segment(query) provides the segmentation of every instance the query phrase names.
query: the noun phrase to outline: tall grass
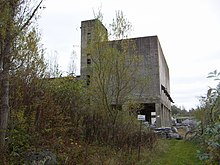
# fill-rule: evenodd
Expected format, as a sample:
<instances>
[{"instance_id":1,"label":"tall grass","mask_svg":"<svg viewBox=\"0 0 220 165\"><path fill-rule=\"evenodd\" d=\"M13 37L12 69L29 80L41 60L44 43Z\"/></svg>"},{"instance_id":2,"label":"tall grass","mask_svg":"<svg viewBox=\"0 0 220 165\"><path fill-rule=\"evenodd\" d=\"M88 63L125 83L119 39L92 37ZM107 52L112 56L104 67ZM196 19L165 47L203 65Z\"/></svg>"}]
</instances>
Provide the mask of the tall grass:
<instances>
[{"instance_id":1,"label":"tall grass","mask_svg":"<svg viewBox=\"0 0 220 165\"><path fill-rule=\"evenodd\" d=\"M201 165L204 163L198 159L197 156L197 151L199 148L198 146L190 142L182 140L164 140L159 143L162 143L164 148L160 151L164 151L157 154L155 154L152 162L145 164L154 165Z\"/></svg>"}]
</instances>

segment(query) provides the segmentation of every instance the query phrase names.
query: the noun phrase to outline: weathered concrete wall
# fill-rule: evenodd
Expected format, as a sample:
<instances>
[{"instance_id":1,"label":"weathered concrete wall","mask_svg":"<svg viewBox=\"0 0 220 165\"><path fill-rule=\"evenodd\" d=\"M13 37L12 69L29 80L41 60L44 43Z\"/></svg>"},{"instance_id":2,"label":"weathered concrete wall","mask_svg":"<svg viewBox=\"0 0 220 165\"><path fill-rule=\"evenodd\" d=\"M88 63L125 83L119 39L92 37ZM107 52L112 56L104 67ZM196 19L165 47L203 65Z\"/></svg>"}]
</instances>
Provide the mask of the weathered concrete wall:
<instances>
[{"instance_id":1,"label":"weathered concrete wall","mask_svg":"<svg viewBox=\"0 0 220 165\"><path fill-rule=\"evenodd\" d=\"M158 50L158 41L157 36L151 36L149 37L133 38L125 40L124 42L130 42L131 46L136 48L130 48L133 49L127 52L129 52L128 56L134 56L134 53L139 56L139 64L134 66L127 66L130 67L136 67L137 71L135 75L133 75L135 79L141 79L145 81L139 88L136 88L133 92L132 90L132 95L136 96L136 98L138 98L140 102L147 103L156 102L154 101L160 102L160 76L159 71ZM122 41L110 41L110 44L115 46L116 45L118 44Z\"/></svg>"},{"instance_id":2,"label":"weathered concrete wall","mask_svg":"<svg viewBox=\"0 0 220 165\"><path fill-rule=\"evenodd\" d=\"M139 66L140 68L139 69L141 74L138 76L141 76L145 78L146 80L146 85L143 90L142 88L142 94L140 98L142 100L145 102L152 102L159 101L159 97L160 93L159 88L160 84L159 79L159 72L158 53L157 42L157 38L156 36L152 36L150 37L145 37L133 39L136 42L137 52L141 57L143 60L140 62L143 63ZM141 91L137 91L135 92L140 93Z\"/></svg>"},{"instance_id":3,"label":"weathered concrete wall","mask_svg":"<svg viewBox=\"0 0 220 165\"><path fill-rule=\"evenodd\" d=\"M105 36L103 35L107 36L107 29L103 26L99 20L95 19L91 20L83 21L81 23L81 78L83 79L87 79L87 76L90 74L88 70L88 55L90 55L90 53L87 49L89 43L94 41L94 39L97 34L96 33L95 35L96 31L106 33L101 35ZM100 29L95 29L98 28Z\"/></svg>"},{"instance_id":4,"label":"weathered concrete wall","mask_svg":"<svg viewBox=\"0 0 220 165\"><path fill-rule=\"evenodd\" d=\"M169 98L167 96L161 88L161 86L162 84L166 89L169 94L170 92L170 84L169 73L169 69L167 63L163 54L162 48L161 47L159 41L158 42L158 46L159 56L158 54L159 62L159 68L160 80L159 80L161 85L160 84L160 90L161 100L164 105L169 109L171 109L171 106Z\"/></svg>"},{"instance_id":5,"label":"weathered concrete wall","mask_svg":"<svg viewBox=\"0 0 220 165\"><path fill-rule=\"evenodd\" d=\"M88 43L89 37L91 37L91 32L92 34L95 25L95 21L93 20L90 20L86 21L82 21L81 24L81 78L85 79L87 74L88 74L87 71L87 54L86 50Z\"/></svg>"},{"instance_id":6,"label":"weathered concrete wall","mask_svg":"<svg viewBox=\"0 0 220 165\"><path fill-rule=\"evenodd\" d=\"M170 111L171 107L171 102L170 100L161 88L163 86L165 87L168 93L170 93L170 88L169 69L166 61L161 47L157 36L151 36L149 37L144 37L132 39L130 40L134 40L136 44L138 54L143 57L143 61L140 62L142 63L139 67L139 71L140 69L141 76L146 77L147 85L142 92L143 92L141 96L140 97L139 102L144 103L154 103L156 104L155 108L157 119L157 126L168 126L170 125L171 115ZM134 94L140 94L141 90L137 91L136 90Z\"/></svg>"}]
</instances>

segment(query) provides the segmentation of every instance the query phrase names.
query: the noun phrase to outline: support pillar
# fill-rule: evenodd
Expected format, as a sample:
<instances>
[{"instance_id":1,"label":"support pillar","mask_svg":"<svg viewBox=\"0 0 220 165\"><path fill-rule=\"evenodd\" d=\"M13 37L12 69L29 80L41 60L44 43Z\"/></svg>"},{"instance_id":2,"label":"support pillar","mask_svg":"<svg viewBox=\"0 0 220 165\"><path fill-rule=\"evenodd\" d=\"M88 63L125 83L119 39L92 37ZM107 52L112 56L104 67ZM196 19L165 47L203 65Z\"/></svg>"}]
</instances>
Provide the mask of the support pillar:
<instances>
[{"instance_id":1,"label":"support pillar","mask_svg":"<svg viewBox=\"0 0 220 165\"><path fill-rule=\"evenodd\" d=\"M161 107L160 103L155 103L156 119L156 127L161 127Z\"/></svg>"}]
</instances>

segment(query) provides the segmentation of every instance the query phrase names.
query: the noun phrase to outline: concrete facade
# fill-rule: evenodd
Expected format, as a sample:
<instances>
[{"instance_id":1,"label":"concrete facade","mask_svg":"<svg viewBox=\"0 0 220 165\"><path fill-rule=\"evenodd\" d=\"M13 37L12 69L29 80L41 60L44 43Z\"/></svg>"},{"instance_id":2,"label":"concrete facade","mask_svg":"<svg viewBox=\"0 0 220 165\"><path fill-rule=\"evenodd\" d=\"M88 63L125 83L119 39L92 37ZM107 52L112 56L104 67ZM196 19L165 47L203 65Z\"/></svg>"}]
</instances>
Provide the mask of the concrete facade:
<instances>
[{"instance_id":1,"label":"concrete facade","mask_svg":"<svg viewBox=\"0 0 220 165\"><path fill-rule=\"evenodd\" d=\"M90 75L89 70L89 60L91 60L89 56L91 56L90 55L86 49L91 40L94 40L94 36L93 34L95 30L95 26L99 25L99 28L102 33L106 33L101 35L106 36L103 40L103 41L108 39L106 38L108 33L106 28L97 20L93 19L95 20L91 20L83 21L81 23L81 57L81 78L86 80L87 79L88 81L88 76Z\"/></svg>"},{"instance_id":2,"label":"concrete facade","mask_svg":"<svg viewBox=\"0 0 220 165\"><path fill-rule=\"evenodd\" d=\"M131 92L133 96L138 96L138 102L144 105L142 109L139 114L146 115L146 121L153 125L156 120L156 126L159 127L171 126L171 103L173 101L170 95L170 88L169 69L162 50L159 40L157 36L149 36L145 37L126 39L135 44L136 50L139 56L143 59L138 66L138 72L141 73L136 76L142 76L150 78L147 83L148 85L142 89L137 89ZM94 32L94 27L97 20L90 20L86 21L82 21L81 24L81 77L87 81L87 84L89 84L90 73L88 68L91 61L90 60L89 53L85 51L87 47L89 40L93 39L92 33ZM118 44L121 41L107 41L112 45ZM101 24L99 25L103 30L103 32L107 34L106 28ZM106 38L102 39L106 41Z\"/></svg>"}]
</instances>

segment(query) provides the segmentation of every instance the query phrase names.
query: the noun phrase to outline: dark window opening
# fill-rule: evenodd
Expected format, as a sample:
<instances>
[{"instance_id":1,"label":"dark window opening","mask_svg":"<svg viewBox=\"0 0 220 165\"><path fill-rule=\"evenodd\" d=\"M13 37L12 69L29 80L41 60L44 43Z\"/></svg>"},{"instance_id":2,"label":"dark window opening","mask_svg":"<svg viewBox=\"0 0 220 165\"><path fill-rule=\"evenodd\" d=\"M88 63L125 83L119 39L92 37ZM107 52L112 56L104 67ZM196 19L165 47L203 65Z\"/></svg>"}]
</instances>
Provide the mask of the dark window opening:
<instances>
[{"instance_id":1,"label":"dark window opening","mask_svg":"<svg viewBox=\"0 0 220 165\"><path fill-rule=\"evenodd\" d=\"M91 42L91 33L87 33L87 44L90 44Z\"/></svg>"},{"instance_id":2,"label":"dark window opening","mask_svg":"<svg viewBox=\"0 0 220 165\"><path fill-rule=\"evenodd\" d=\"M90 85L90 75L87 75L87 85Z\"/></svg>"},{"instance_id":3,"label":"dark window opening","mask_svg":"<svg viewBox=\"0 0 220 165\"><path fill-rule=\"evenodd\" d=\"M87 64L91 64L91 55L89 54L87 54Z\"/></svg>"},{"instance_id":4,"label":"dark window opening","mask_svg":"<svg viewBox=\"0 0 220 165\"><path fill-rule=\"evenodd\" d=\"M112 110L122 110L122 105L120 105L112 104L111 107Z\"/></svg>"},{"instance_id":5,"label":"dark window opening","mask_svg":"<svg viewBox=\"0 0 220 165\"><path fill-rule=\"evenodd\" d=\"M91 64L91 59L87 59L87 64Z\"/></svg>"}]
</instances>

